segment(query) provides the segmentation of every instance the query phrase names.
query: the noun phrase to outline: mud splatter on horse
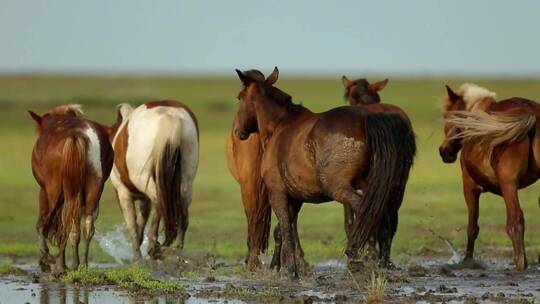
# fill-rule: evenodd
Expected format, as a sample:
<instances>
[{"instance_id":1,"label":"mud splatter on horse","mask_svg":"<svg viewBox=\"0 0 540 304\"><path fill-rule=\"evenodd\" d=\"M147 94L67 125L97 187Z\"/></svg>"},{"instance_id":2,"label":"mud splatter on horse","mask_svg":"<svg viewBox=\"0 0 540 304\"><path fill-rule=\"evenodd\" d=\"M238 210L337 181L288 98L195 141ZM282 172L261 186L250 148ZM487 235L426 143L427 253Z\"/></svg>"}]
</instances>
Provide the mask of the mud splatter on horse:
<instances>
[{"instance_id":1,"label":"mud splatter on horse","mask_svg":"<svg viewBox=\"0 0 540 304\"><path fill-rule=\"evenodd\" d=\"M387 86L388 82L388 78L374 83L369 83L366 79L362 78L351 81L344 75L342 78L342 83L345 89L344 99L352 106L361 106L372 112L379 112L400 115L409 127L410 134L414 134L411 121L405 112L399 107L391 104L381 103L379 92ZM390 202L391 216L384 218L380 228L377 232L376 240L370 242L370 250L374 252L375 246L375 242L377 242L379 251L378 257L382 266L391 266L391 247L393 238L397 230L398 222L398 212L403 200L403 197L406 185L408 179L402 179L400 184L393 185L396 195L392 197L392 202ZM353 220L352 218L353 212L345 207L345 225L348 237L351 233ZM413 143L413 153L416 153L416 145L414 136L412 137ZM383 222L388 219L390 222ZM369 187L369 185L364 185L364 187Z\"/></svg>"},{"instance_id":2,"label":"mud splatter on horse","mask_svg":"<svg viewBox=\"0 0 540 304\"><path fill-rule=\"evenodd\" d=\"M407 178L413 155L410 132L399 115L380 113L373 113L359 107L339 107L323 113L314 113L302 106L293 103L289 95L273 86L278 79L278 68L264 81L238 70L236 71L244 87L239 95L240 105L238 113L238 123L234 132L239 139L246 140L252 132L260 132L264 151L261 167L261 174L268 191L270 203L279 220L282 245L280 263L291 277L298 276L298 267L305 262L295 244L300 242L292 227L296 226L298 205L302 202L320 203L334 200L351 206L356 214L353 235L347 246L347 253L351 258L359 248L363 247L376 230L382 218L387 215L389 196L393 194L386 187L397 179ZM362 179L371 185L361 197L357 191Z\"/></svg>"}]
</instances>

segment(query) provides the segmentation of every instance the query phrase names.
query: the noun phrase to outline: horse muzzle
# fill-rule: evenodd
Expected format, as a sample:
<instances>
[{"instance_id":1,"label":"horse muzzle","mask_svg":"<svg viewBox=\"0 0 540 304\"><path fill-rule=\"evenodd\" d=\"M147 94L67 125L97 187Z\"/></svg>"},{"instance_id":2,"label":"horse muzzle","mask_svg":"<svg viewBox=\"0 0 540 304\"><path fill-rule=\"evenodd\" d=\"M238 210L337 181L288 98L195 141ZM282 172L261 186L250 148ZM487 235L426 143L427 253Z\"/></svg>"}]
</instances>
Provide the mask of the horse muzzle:
<instances>
[{"instance_id":1,"label":"horse muzzle","mask_svg":"<svg viewBox=\"0 0 540 304\"><path fill-rule=\"evenodd\" d=\"M444 146L440 146L439 149L439 153L444 163L452 163L456 161L457 157L457 153L452 153L454 152L449 150L452 150Z\"/></svg>"}]
</instances>

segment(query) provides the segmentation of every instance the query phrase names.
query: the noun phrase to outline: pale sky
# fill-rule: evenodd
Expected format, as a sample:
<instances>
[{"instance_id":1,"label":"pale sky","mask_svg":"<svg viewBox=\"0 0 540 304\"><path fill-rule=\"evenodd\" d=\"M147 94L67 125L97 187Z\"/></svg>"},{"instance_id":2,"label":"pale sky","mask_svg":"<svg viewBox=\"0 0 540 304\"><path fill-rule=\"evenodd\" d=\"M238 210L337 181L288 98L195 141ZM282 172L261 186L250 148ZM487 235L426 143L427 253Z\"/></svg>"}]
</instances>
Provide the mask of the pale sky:
<instances>
[{"instance_id":1,"label":"pale sky","mask_svg":"<svg viewBox=\"0 0 540 304\"><path fill-rule=\"evenodd\" d=\"M273 1L242 0L238 1L208 0L179 1L167 0L2 0L0 7L0 73L56 72L85 73L157 73L234 75L234 69L258 68L269 71L274 65L291 74L330 74L339 73L402 75L445 75L540 76L540 1L470 0L438 1L434 0L388 1L307 1L303 0Z\"/></svg>"}]
</instances>

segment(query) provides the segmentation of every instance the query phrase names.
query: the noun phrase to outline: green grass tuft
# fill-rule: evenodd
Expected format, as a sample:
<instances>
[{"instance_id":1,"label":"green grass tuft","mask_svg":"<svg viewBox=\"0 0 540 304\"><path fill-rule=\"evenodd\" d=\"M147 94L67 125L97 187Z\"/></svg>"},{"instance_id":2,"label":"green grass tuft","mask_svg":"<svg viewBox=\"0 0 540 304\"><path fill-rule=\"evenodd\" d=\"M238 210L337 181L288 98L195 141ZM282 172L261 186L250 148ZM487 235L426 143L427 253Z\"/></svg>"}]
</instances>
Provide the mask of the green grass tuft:
<instances>
[{"instance_id":1,"label":"green grass tuft","mask_svg":"<svg viewBox=\"0 0 540 304\"><path fill-rule=\"evenodd\" d=\"M168 281L161 281L153 279L149 272L139 267L128 267L130 268L105 270L97 269L80 269L66 273L61 277L61 281L65 283L77 283L85 285L115 285L121 288L132 290L138 290L143 289L151 291L171 293L173 292L182 291L182 286L176 282Z\"/></svg>"},{"instance_id":2,"label":"green grass tuft","mask_svg":"<svg viewBox=\"0 0 540 304\"><path fill-rule=\"evenodd\" d=\"M25 274L25 271L17 267L13 266L11 261L7 260L0 260L0 276L11 275L20 275Z\"/></svg>"}]
</instances>

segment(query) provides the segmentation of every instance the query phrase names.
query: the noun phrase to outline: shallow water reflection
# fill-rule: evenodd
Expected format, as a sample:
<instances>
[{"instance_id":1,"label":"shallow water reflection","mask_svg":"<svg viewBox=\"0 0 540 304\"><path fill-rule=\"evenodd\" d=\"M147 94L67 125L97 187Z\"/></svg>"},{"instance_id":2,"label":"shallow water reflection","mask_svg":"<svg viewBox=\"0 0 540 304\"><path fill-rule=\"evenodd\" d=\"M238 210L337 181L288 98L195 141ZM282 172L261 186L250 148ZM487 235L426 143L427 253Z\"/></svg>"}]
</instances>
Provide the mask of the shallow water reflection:
<instances>
[{"instance_id":1,"label":"shallow water reflection","mask_svg":"<svg viewBox=\"0 0 540 304\"><path fill-rule=\"evenodd\" d=\"M174 304L217 303L226 303L235 304L244 303L243 301L235 300L213 299L203 299L195 297L184 299L173 298L164 296L147 298L129 295L106 287L88 288L69 284L47 283L45 284L35 283L14 282L4 279L0 283L0 304L7 303L28 303L51 304L96 304L100 303L115 304L148 304Z\"/></svg>"}]
</instances>

